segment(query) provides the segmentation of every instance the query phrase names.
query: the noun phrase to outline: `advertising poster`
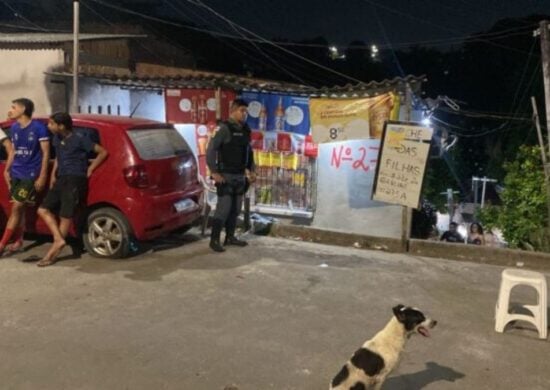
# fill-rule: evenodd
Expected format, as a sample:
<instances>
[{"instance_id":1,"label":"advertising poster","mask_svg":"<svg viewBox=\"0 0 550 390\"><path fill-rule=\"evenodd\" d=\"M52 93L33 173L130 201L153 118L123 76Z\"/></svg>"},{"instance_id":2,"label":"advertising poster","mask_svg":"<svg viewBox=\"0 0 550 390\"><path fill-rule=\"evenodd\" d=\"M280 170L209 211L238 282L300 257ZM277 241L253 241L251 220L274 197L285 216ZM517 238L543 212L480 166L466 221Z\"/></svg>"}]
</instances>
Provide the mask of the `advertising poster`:
<instances>
[{"instance_id":1,"label":"advertising poster","mask_svg":"<svg viewBox=\"0 0 550 390\"><path fill-rule=\"evenodd\" d=\"M236 96L233 91L225 90L220 90L220 106L218 106L216 96L216 90L212 89L167 89L165 92L166 106L166 122L182 124L193 123L199 124L216 123L217 118L227 119L229 114L229 106Z\"/></svg>"},{"instance_id":2,"label":"advertising poster","mask_svg":"<svg viewBox=\"0 0 550 390\"><path fill-rule=\"evenodd\" d=\"M247 122L252 130L265 131L280 131L296 133L304 135L308 135L310 130L309 109L309 98L265 93L244 92L241 97L249 104L248 111L249 113Z\"/></svg>"},{"instance_id":3,"label":"advertising poster","mask_svg":"<svg viewBox=\"0 0 550 390\"><path fill-rule=\"evenodd\" d=\"M399 96L392 93L389 93L371 98L340 99L324 98L310 98L311 130L314 142L319 143L333 142L358 139L380 139L385 121L398 119L399 111Z\"/></svg>"}]
</instances>

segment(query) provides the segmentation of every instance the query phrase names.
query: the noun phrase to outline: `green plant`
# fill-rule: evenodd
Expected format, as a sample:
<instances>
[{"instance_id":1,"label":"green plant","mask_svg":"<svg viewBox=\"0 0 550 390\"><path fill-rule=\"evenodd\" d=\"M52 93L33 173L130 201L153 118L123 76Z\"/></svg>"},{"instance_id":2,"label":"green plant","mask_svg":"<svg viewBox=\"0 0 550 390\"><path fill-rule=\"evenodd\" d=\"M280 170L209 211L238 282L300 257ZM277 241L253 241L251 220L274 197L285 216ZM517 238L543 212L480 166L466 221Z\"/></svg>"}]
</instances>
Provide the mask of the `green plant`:
<instances>
[{"instance_id":1,"label":"green plant","mask_svg":"<svg viewBox=\"0 0 550 390\"><path fill-rule=\"evenodd\" d=\"M520 147L515 160L504 164L506 175L504 181L504 190L502 194L502 206L498 207L492 206L480 211L481 222L488 228L498 226L503 230L504 237L511 247L541 250L548 249L545 227L548 219L548 213L546 204L547 195L540 151L538 147L524 145Z\"/></svg>"}]
</instances>

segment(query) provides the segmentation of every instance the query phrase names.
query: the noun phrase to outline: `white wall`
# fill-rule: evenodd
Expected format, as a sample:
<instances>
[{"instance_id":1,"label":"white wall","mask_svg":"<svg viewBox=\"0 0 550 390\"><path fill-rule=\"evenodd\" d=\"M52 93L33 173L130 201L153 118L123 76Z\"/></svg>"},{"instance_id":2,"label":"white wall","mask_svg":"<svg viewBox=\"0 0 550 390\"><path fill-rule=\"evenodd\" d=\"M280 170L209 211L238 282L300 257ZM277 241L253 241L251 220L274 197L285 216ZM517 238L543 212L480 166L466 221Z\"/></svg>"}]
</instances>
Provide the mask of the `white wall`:
<instances>
[{"instance_id":1,"label":"white wall","mask_svg":"<svg viewBox=\"0 0 550 390\"><path fill-rule=\"evenodd\" d=\"M65 90L63 84L52 84L44 72L62 69L64 61L63 50L52 49L54 50L0 50L0 119L7 118L7 111L11 105L11 101L17 98L24 97L31 99L35 104L35 114L40 115L49 115L54 110L65 109Z\"/></svg>"},{"instance_id":2,"label":"white wall","mask_svg":"<svg viewBox=\"0 0 550 390\"><path fill-rule=\"evenodd\" d=\"M380 141L367 139L319 144L317 184L317 203L313 222L313 226L325 229L382 237L401 238L401 223L402 207L371 200L376 163ZM362 161L368 170L362 169L357 161ZM335 156L340 156L339 162L335 162ZM349 150L350 154L345 153Z\"/></svg>"},{"instance_id":3,"label":"white wall","mask_svg":"<svg viewBox=\"0 0 550 390\"><path fill-rule=\"evenodd\" d=\"M87 113L98 114L100 105L102 114L108 114L108 108L110 105L111 111L111 115L118 115L118 107L120 107L120 115L127 116L130 114L130 91L124 90L117 86L102 85L91 79L81 79L79 83L79 104L82 113Z\"/></svg>"},{"instance_id":4,"label":"white wall","mask_svg":"<svg viewBox=\"0 0 550 390\"><path fill-rule=\"evenodd\" d=\"M134 117L146 118L162 122L166 122L166 115L164 94L153 91L142 91L132 90L130 93L130 111L136 110L134 114Z\"/></svg>"}]
</instances>

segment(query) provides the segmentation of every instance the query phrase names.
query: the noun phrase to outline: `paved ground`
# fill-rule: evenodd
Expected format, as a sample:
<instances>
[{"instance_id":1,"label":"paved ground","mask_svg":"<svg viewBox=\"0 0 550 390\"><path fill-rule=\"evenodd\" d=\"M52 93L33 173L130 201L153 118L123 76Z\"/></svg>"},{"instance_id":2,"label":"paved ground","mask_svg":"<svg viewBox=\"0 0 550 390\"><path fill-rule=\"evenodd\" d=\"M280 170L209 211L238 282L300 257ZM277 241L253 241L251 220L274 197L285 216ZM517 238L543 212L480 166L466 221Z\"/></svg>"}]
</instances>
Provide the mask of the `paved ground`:
<instances>
[{"instance_id":1,"label":"paved ground","mask_svg":"<svg viewBox=\"0 0 550 390\"><path fill-rule=\"evenodd\" d=\"M185 245L174 248L159 248L126 261L98 260L85 256L77 260L67 260L45 270L12 258L0 261L0 384L1 389L165 389L222 390L226 388L245 390L327 389L331 378L354 350L388 321L393 305L400 303L417 305L440 322L429 339L415 337L409 341L400 366L386 383L385 390L448 389L518 389L541 390L550 388L550 341L539 341L531 330L514 330L503 335L493 332L493 315L501 268L497 267L422 258L266 238L252 237L249 248L233 248L224 254L214 255L208 250L206 241L192 242L188 235ZM31 253L42 254L46 248L37 246ZM520 293L521 298L532 298L526 292Z\"/></svg>"}]
</instances>

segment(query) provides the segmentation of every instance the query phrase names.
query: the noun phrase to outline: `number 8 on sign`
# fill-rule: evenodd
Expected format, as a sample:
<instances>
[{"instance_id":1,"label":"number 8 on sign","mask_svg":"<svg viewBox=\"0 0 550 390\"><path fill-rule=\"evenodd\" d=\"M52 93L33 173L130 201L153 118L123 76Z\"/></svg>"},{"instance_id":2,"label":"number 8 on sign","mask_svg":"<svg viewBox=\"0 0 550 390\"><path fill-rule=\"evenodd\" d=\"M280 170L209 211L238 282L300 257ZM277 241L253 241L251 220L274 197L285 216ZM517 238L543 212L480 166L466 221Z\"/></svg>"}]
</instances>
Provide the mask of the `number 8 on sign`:
<instances>
[{"instance_id":1,"label":"number 8 on sign","mask_svg":"<svg viewBox=\"0 0 550 390\"><path fill-rule=\"evenodd\" d=\"M330 128L329 133L329 137L334 140L335 139L338 137L339 129L335 128Z\"/></svg>"}]
</instances>

